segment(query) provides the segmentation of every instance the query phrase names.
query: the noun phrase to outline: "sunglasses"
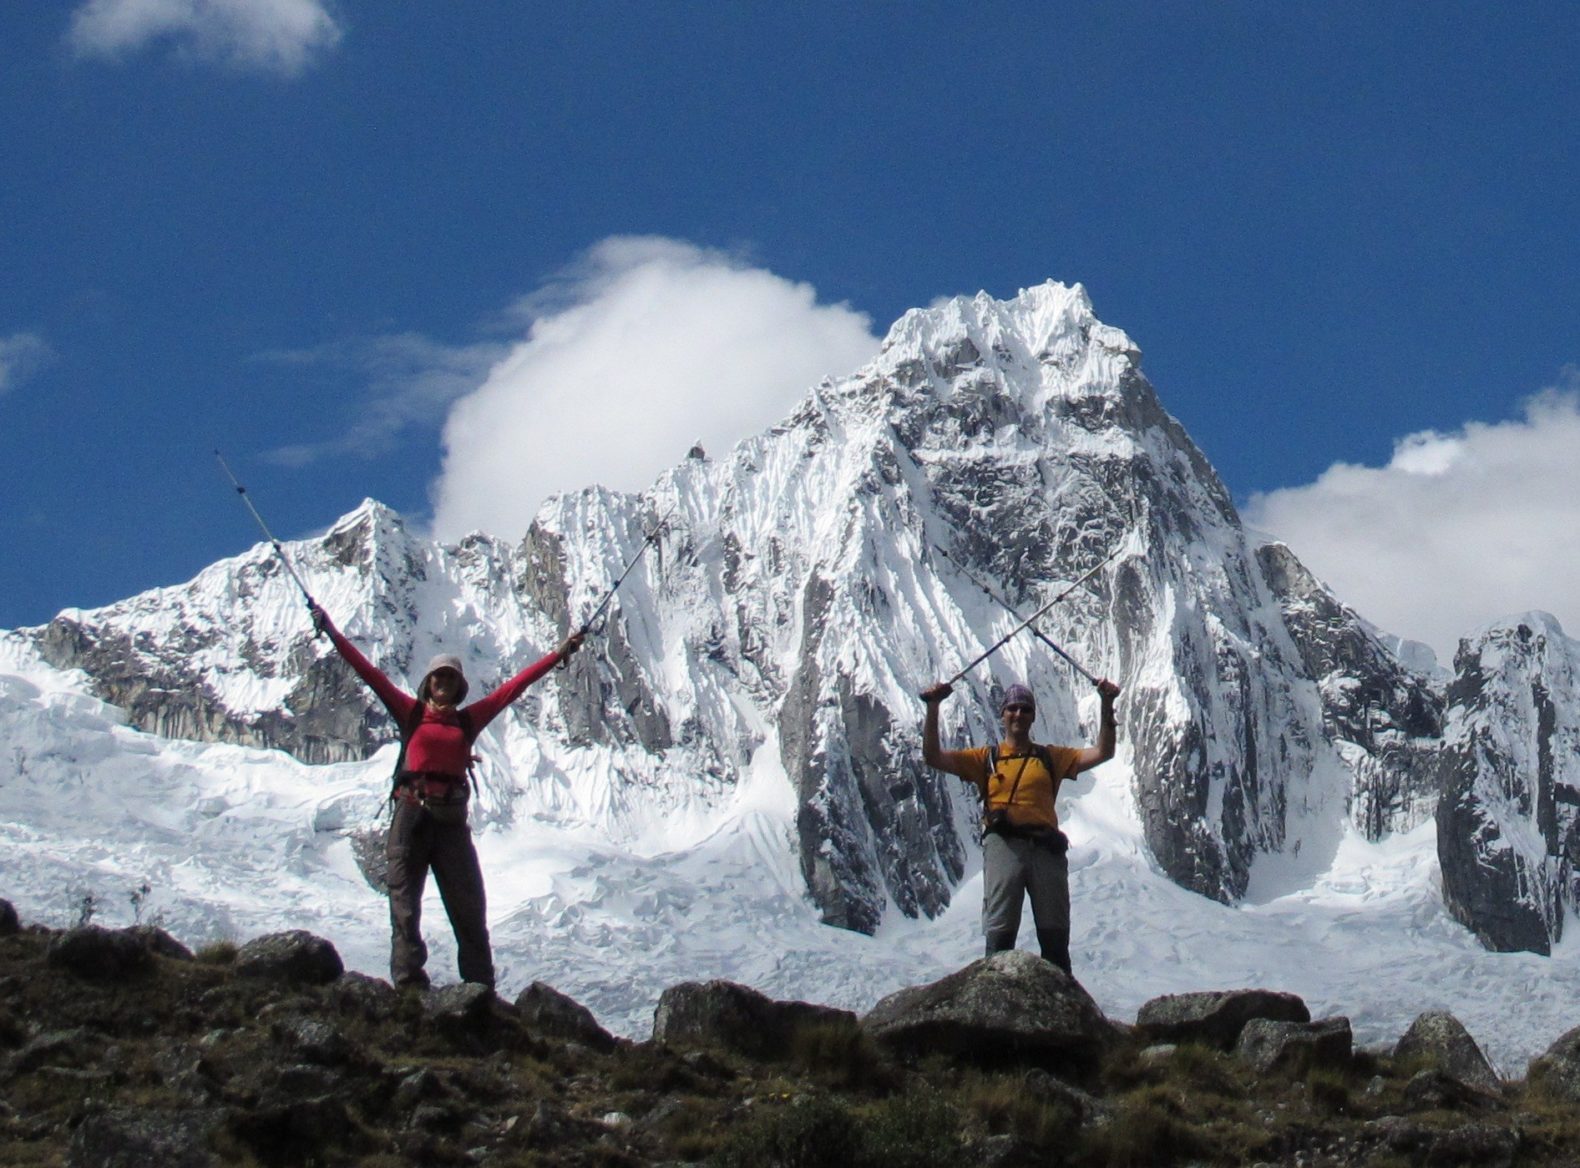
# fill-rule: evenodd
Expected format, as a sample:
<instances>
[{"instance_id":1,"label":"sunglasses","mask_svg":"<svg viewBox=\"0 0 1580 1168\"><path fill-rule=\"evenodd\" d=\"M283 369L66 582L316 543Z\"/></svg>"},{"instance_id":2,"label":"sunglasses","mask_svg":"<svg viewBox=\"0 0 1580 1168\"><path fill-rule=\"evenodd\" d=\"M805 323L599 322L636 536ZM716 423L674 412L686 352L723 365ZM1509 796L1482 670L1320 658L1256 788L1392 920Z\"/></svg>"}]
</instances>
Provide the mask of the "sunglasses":
<instances>
[{"instance_id":1,"label":"sunglasses","mask_svg":"<svg viewBox=\"0 0 1580 1168\"><path fill-rule=\"evenodd\" d=\"M1007 705L1003 708L1005 713L1014 713L1031 714L1035 712L1033 706L1018 703L1016 704Z\"/></svg>"}]
</instances>

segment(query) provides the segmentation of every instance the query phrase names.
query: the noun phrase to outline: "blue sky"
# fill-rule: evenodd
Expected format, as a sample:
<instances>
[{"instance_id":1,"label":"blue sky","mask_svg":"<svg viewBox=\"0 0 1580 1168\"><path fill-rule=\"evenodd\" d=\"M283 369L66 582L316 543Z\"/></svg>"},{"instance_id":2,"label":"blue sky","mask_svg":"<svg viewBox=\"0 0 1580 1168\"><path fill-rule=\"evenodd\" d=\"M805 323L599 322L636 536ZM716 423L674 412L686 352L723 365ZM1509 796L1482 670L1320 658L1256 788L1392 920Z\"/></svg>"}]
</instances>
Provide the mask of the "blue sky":
<instances>
[{"instance_id":1,"label":"blue sky","mask_svg":"<svg viewBox=\"0 0 1580 1168\"><path fill-rule=\"evenodd\" d=\"M1473 615L1543 607L1580 624L1572 567L1580 485L1572 477L1580 324L1571 288L1580 259L1580 7L1572 4L977 3L382 3L342 0L97 0L67 5L8 5L0 20L0 426L9 471L0 522L0 628L24 625L186 578L257 538L211 456L222 448L281 537L315 531L370 495L425 521L460 487L466 427L511 393L518 457L567 487L618 477L600 466L601 442L560 440L544 385L554 376L619 379L589 353L622 320L643 320L654 338L693 334L716 303L727 334L686 353L643 347L656 384L678 393L702 356L743 364L769 334L813 363L739 390L757 409L723 421L690 400L673 408L714 445L786 410L819 370L839 375L904 309L980 289L1001 297L1048 278L1086 284L1099 316L1140 343L1149 377L1257 523L1277 530L1367 616L1440 646ZM531 350L523 380L477 392L545 321L569 327L560 365ZM464 483L531 513L543 487ZM1462 608L1411 628L1415 609L1442 607L1436 587ZM769 344L757 364L787 367Z\"/></svg>"}]
</instances>

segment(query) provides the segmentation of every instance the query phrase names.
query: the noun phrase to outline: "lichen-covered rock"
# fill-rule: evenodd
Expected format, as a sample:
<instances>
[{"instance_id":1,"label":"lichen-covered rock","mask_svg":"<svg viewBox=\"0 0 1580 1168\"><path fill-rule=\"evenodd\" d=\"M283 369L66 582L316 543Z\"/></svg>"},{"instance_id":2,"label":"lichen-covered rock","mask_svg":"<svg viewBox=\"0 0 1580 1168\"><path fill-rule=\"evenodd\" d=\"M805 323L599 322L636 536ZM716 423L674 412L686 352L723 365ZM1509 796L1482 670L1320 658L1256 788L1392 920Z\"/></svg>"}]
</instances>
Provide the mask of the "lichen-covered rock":
<instances>
[{"instance_id":1,"label":"lichen-covered rock","mask_svg":"<svg viewBox=\"0 0 1580 1168\"><path fill-rule=\"evenodd\" d=\"M8 1078L14 1075L24 1074L46 1067L80 1068L89 1065L100 1057L107 1042L104 1038L84 1028L78 1027L67 1030L49 1031L33 1036L0 1065L0 1077Z\"/></svg>"},{"instance_id":2,"label":"lichen-covered rock","mask_svg":"<svg viewBox=\"0 0 1580 1168\"><path fill-rule=\"evenodd\" d=\"M1094 1066L1101 1052L1115 1041L1118 1032L1079 983L1052 964L1023 950L1012 950L981 959L931 984L903 989L879 1001L861 1021L865 1032L887 1048L919 1053L945 1052L973 1062L992 1063L1020 1060L1037 1062L1054 1061L1084 1072Z\"/></svg>"},{"instance_id":3,"label":"lichen-covered rock","mask_svg":"<svg viewBox=\"0 0 1580 1168\"><path fill-rule=\"evenodd\" d=\"M592 1049L606 1052L616 1047L616 1039L601 1026L588 1008L543 982L534 980L516 999L515 1006L523 1021L536 1032L577 1042Z\"/></svg>"},{"instance_id":4,"label":"lichen-covered rock","mask_svg":"<svg viewBox=\"0 0 1580 1168\"><path fill-rule=\"evenodd\" d=\"M1225 1051L1233 1049L1245 1025L1254 1019L1305 1024L1311 1020L1307 1006L1297 995L1260 989L1243 989L1230 991L1205 991L1162 996L1146 1002L1138 1012L1136 1026L1151 1040L1168 1043L1199 1042Z\"/></svg>"},{"instance_id":5,"label":"lichen-covered rock","mask_svg":"<svg viewBox=\"0 0 1580 1168\"><path fill-rule=\"evenodd\" d=\"M1349 1018L1337 1017L1309 1023L1284 1022L1256 1018L1245 1024L1235 1048L1235 1054L1261 1073L1284 1072L1299 1075L1317 1067L1342 1068L1348 1064L1353 1054L1353 1039Z\"/></svg>"},{"instance_id":6,"label":"lichen-covered rock","mask_svg":"<svg viewBox=\"0 0 1580 1168\"><path fill-rule=\"evenodd\" d=\"M1502 1085L1477 1043L1454 1015L1445 1011L1428 1011L1419 1015L1396 1045L1393 1056L1397 1059L1424 1058L1440 1071L1465 1085L1494 1095L1501 1092Z\"/></svg>"},{"instance_id":7,"label":"lichen-covered rock","mask_svg":"<svg viewBox=\"0 0 1580 1168\"><path fill-rule=\"evenodd\" d=\"M311 1018L295 1018L278 1026L278 1036L293 1052L297 1057L311 1064L329 1067L340 1066L350 1061L354 1052L352 1044L342 1033L326 1022Z\"/></svg>"},{"instance_id":8,"label":"lichen-covered rock","mask_svg":"<svg viewBox=\"0 0 1580 1168\"><path fill-rule=\"evenodd\" d=\"M303 930L293 930L259 937L243 945L236 955L235 971L242 976L266 978L296 984L326 984L334 981L344 973L344 966L339 954L330 942Z\"/></svg>"},{"instance_id":9,"label":"lichen-covered rock","mask_svg":"<svg viewBox=\"0 0 1580 1168\"><path fill-rule=\"evenodd\" d=\"M1437 1068L1428 1068L1417 1073L1408 1081L1402 1095L1402 1104L1405 1111L1411 1113L1433 1111L1483 1111L1502 1106L1498 1095L1468 1085Z\"/></svg>"},{"instance_id":10,"label":"lichen-covered rock","mask_svg":"<svg viewBox=\"0 0 1580 1168\"><path fill-rule=\"evenodd\" d=\"M1559 1098L1580 1104L1580 1026L1566 1032L1549 1047L1547 1051L1530 1062L1527 1073L1528 1082Z\"/></svg>"},{"instance_id":11,"label":"lichen-covered rock","mask_svg":"<svg viewBox=\"0 0 1580 1168\"><path fill-rule=\"evenodd\" d=\"M399 999L398 992L387 981L354 971L348 971L330 985L328 999L343 1014L360 1017L367 1022L381 1022L393 1014Z\"/></svg>"},{"instance_id":12,"label":"lichen-covered rock","mask_svg":"<svg viewBox=\"0 0 1580 1168\"><path fill-rule=\"evenodd\" d=\"M210 1110L168 1111L138 1107L113 1109L88 1115L73 1132L66 1162L69 1168L146 1168L154 1164L162 1168L207 1168L217 1162L208 1147L210 1136L219 1124L218 1113Z\"/></svg>"},{"instance_id":13,"label":"lichen-covered rock","mask_svg":"<svg viewBox=\"0 0 1580 1168\"><path fill-rule=\"evenodd\" d=\"M775 1001L753 989L724 980L715 980L703 983L681 983L662 992L655 1013L653 1040L675 1046L718 1046L750 1057L771 1058L786 1053L797 1029L810 1025L827 1024L856 1026L856 1017L852 1012L798 1001L788 1002Z\"/></svg>"},{"instance_id":14,"label":"lichen-covered rock","mask_svg":"<svg viewBox=\"0 0 1580 1168\"><path fill-rule=\"evenodd\" d=\"M1510 1168L1519 1161L1521 1139L1518 1131L1490 1123L1476 1122L1434 1134L1424 1162L1432 1168L1463 1165L1467 1168Z\"/></svg>"},{"instance_id":15,"label":"lichen-covered rock","mask_svg":"<svg viewBox=\"0 0 1580 1168\"><path fill-rule=\"evenodd\" d=\"M463 982L430 990L422 996L423 1009L430 1019L442 1024L456 1024L474 1026L485 1022L491 1016L496 997L491 987L476 983Z\"/></svg>"}]
</instances>

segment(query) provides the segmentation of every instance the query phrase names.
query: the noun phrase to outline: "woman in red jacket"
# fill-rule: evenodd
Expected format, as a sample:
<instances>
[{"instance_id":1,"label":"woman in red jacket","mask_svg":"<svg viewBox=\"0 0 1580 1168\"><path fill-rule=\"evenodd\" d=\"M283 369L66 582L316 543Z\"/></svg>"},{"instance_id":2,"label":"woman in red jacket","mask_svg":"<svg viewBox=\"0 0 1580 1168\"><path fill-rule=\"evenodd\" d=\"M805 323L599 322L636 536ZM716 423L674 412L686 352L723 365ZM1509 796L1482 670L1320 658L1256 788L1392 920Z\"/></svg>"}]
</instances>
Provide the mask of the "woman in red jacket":
<instances>
[{"instance_id":1,"label":"woman in red jacket","mask_svg":"<svg viewBox=\"0 0 1580 1168\"><path fill-rule=\"evenodd\" d=\"M309 604L316 628L328 633L336 650L381 700L402 731L403 752L394 794L395 810L388 836L386 884L389 892L392 930L391 976L396 986L427 986L427 949L420 932L421 899L430 867L457 940L459 972L463 980L493 987L495 975L487 926L484 884L466 816L470 791L467 776L473 744L484 728L536 681L579 649L584 633L572 633L557 648L488 695L463 707L468 688L458 656L440 655L432 660L414 697L403 692L346 640L319 605Z\"/></svg>"}]
</instances>

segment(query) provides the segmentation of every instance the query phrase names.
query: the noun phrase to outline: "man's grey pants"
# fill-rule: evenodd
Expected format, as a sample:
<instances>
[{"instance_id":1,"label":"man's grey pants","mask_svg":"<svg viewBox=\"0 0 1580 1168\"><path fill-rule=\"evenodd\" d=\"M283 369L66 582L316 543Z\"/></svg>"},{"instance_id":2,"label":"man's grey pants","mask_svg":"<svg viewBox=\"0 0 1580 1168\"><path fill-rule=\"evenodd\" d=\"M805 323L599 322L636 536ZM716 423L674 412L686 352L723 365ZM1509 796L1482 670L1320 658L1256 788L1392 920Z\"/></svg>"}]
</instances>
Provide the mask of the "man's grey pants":
<instances>
[{"instance_id":1,"label":"man's grey pants","mask_svg":"<svg viewBox=\"0 0 1580 1168\"><path fill-rule=\"evenodd\" d=\"M1067 856L1064 847L1052 847L1029 838L990 833L983 838L984 890L983 927L988 955L1014 947L1020 924L1024 899L1029 893L1042 957L1070 972L1069 951L1070 917Z\"/></svg>"}]
</instances>

